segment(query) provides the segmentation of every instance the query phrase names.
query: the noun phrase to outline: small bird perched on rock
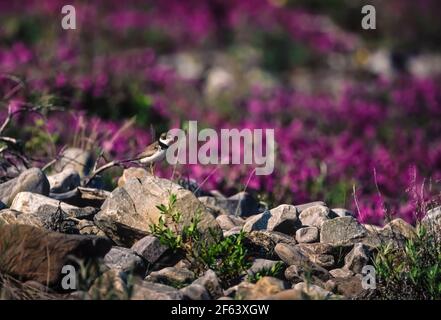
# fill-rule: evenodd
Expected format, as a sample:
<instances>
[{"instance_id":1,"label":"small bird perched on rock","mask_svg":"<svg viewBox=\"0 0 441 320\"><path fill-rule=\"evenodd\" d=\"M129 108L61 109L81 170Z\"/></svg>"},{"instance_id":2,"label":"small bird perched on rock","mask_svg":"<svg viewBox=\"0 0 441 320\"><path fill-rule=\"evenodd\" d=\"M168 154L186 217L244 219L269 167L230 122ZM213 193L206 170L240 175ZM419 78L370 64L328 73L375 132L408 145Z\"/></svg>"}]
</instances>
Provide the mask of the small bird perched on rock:
<instances>
[{"instance_id":1,"label":"small bird perched on rock","mask_svg":"<svg viewBox=\"0 0 441 320\"><path fill-rule=\"evenodd\" d=\"M170 134L166 133L162 133L159 139L148 146L147 146L145 150L138 155L135 159L142 164L149 165L153 174L153 165L158 162L164 160L168 147L174 143L174 139Z\"/></svg>"}]
</instances>

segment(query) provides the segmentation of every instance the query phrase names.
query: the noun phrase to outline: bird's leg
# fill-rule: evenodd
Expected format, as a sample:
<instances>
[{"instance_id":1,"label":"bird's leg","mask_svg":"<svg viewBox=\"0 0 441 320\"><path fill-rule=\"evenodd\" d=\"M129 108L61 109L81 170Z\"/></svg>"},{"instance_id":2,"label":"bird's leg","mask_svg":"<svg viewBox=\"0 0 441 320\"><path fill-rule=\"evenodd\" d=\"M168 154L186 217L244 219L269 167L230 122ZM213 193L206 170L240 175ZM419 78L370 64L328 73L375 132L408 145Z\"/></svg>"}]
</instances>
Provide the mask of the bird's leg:
<instances>
[{"instance_id":1,"label":"bird's leg","mask_svg":"<svg viewBox=\"0 0 441 320\"><path fill-rule=\"evenodd\" d=\"M150 166L150 172L153 177L154 175L154 163L150 163L149 168Z\"/></svg>"}]
</instances>

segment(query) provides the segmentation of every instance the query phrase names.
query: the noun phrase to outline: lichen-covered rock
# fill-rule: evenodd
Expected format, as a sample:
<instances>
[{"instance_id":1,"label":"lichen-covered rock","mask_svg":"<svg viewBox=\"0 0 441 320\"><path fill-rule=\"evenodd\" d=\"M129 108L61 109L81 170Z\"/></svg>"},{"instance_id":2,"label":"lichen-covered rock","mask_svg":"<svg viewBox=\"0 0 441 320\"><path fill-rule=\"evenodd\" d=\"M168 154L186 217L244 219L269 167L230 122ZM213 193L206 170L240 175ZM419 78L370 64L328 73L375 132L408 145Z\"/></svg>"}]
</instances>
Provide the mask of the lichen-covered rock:
<instances>
[{"instance_id":1,"label":"lichen-covered rock","mask_svg":"<svg viewBox=\"0 0 441 320\"><path fill-rule=\"evenodd\" d=\"M324 243L330 243L334 244L345 243L360 239L367 235L367 230L353 217L348 216L346 217L340 217L329 220L324 221L321 230L320 237L320 241Z\"/></svg>"}]
</instances>

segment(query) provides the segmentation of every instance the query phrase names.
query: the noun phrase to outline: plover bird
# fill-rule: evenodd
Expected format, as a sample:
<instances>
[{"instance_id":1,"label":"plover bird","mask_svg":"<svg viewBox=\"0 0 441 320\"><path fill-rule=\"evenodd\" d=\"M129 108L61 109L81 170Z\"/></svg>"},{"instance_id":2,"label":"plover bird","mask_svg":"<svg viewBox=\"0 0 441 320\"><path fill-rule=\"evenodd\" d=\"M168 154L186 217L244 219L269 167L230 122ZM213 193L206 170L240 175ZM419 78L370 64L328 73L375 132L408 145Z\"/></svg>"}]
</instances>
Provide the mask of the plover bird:
<instances>
[{"instance_id":1,"label":"plover bird","mask_svg":"<svg viewBox=\"0 0 441 320\"><path fill-rule=\"evenodd\" d=\"M158 140L147 146L145 150L138 155L135 160L140 162L142 164L149 166L153 173L153 165L158 162L162 161L165 158L168 147L174 143L174 140L172 136L166 133L163 133Z\"/></svg>"}]
</instances>

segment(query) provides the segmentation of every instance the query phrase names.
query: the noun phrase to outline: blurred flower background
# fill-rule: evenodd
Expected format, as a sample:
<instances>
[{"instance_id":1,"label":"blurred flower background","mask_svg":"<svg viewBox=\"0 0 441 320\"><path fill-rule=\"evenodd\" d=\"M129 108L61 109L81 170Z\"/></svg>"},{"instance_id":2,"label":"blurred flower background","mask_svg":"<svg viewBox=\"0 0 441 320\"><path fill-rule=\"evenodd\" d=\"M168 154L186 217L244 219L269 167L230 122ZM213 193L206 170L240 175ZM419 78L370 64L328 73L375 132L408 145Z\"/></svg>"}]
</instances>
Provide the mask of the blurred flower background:
<instances>
[{"instance_id":1,"label":"blurred flower background","mask_svg":"<svg viewBox=\"0 0 441 320\"><path fill-rule=\"evenodd\" d=\"M43 115L23 113L16 115L6 134L21 139L27 159L21 159L24 165L44 166L66 146L87 148L109 160L130 158L138 153L161 133L171 128L184 126L190 119L210 128L275 128L277 148L275 172L268 176L254 176L250 166L212 166L190 165L171 168L165 164L156 170L158 174L167 177L190 177L208 189L216 188L228 195L245 188L270 204L287 203L297 204L315 200L325 200L330 206L351 208L363 222L382 224L386 212L414 222L417 217L417 205L440 193L441 165L441 19L441 3L436 0L372 0L254 0L68 1L48 0L15 2L0 0L0 121L6 117L8 110L18 110L28 104L64 107L66 111L53 111ZM61 9L67 3L76 7L77 30L61 29ZM364 4L374 4L377 14L377 30L363 30L361 9ZM0 156L1 167L0 176L6 177L16 153L5 149ZM114 187L118 172L106 172L107 188Z\"/></svg>"}]
</instances>

